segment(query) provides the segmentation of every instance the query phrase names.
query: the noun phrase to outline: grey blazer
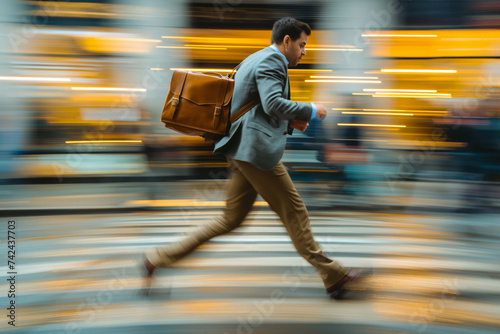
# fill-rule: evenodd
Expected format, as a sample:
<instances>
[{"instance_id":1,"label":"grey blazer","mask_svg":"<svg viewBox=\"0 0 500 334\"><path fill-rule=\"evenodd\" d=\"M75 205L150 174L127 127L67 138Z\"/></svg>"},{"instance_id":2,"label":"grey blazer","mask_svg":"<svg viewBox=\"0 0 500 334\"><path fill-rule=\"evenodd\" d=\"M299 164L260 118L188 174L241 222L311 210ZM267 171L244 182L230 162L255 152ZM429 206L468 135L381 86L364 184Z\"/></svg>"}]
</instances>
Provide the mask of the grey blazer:
<instances>
[{"instance_id":1,"label":"grey blazer","mask_svg":"<svg viewBox=\"0 0 500 334\"><path fill-rule=\"evenodd\" d=\"M312 113L312 107L311 103L294 102L290 101L287 62L285 56L275 51L269 46L246 58L234 77L235 85L231 105L231 114L255 98L260 96L260 102L239 119L232 124L228 135L219 140L215 145L214 154L220 154L233 159L249 162L260 169L267 171L273 169L282 158L286 143L286 137L289 122L295 120L310 121Z\"/></svg>"}]
</instances>

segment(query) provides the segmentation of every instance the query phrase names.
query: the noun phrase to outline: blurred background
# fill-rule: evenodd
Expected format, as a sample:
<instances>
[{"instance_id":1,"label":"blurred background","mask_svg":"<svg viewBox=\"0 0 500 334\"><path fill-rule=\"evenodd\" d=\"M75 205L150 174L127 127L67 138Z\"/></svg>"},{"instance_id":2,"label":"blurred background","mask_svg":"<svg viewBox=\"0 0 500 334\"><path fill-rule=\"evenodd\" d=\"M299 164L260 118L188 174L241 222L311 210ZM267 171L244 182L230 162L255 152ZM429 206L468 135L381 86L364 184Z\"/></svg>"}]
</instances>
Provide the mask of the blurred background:
<instances>
[{"instance_id":1,"label":"blurred background","mask_svg":"<svg viewBox=\"0 0 500 334\"><path fill-rule=\"evenodd\" d=\"M500 315L499 219L500 143L500 2L488 0L350 0L287 1L255 0L160 1L100 0L65 1L13 0L0 3L0 211L4 217L18 221L19 276L23 278L25 309L20 308L18 322L26 332L141 332L144 325L151 331L189 333L301 333L309 331L329 333L333 324L343 332L461 333L498 332ZM180 277L175 284L166 278L153 301L134 296L140 284L133 259L152 246L173 241L193 226L207 221L223 207L228 171L225 160L212 156L212 145L199 138L181 135L165 128L160 119L173 68L226 74L247 56L269 45L273 21L288 15L308 23L312 29L302 62L290 71L292 101L324 103L330 113L324 121L312 120L307 131L290 135L283 161L310 211L314 232L329 254L349 266L375 266L379 273L368 286L375 295L346 306L325 301L317 278L295 253L278 219L260 198L241 238L213 241L198 255L172 271ZM293 289L280 276L299 265L299 289ZM276 288L286 296L278 303L269 303ZM119 278L111 270L120 271L121 289L108 288ZM237 266L244 261L251 269Z\"/></svg>"}]
</instances>

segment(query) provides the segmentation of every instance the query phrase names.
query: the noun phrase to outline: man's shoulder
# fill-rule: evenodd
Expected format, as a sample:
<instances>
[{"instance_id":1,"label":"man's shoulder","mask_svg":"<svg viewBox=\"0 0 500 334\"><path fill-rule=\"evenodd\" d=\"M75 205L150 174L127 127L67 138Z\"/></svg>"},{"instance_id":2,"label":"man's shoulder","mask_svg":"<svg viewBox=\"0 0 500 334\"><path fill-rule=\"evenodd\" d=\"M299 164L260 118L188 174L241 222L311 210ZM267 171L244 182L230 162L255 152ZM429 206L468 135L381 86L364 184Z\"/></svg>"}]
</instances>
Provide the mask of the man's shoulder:
<instances>
[{"instance_id":1,"label":"man's shoulder","mask_svg":"<svg viewBox=\"0 0 500 334\"><path fill-rule=\"evenodd\" d=\"M263 62L270 61L275 62L277 61L286 65L284 61L282 60L280 55L274 51L271 47L267 47L265 48L260 50L252 54L246 58L242 65L242 68L244 65L253 67L258 66L258 64Z\"/></svg>"},{"instance_id":2,"label":"man's shoulder","mask_svg":"<svg viewBox=\"0 0 500 334\"><path fill-rule=\"evenodd\" d=\"M264 58L273 52L273 50L269 47L267 47L258 51L257 51L250 55L245 59L243 64L246 62L253 62Z\"/></svg>"}]
</instances>

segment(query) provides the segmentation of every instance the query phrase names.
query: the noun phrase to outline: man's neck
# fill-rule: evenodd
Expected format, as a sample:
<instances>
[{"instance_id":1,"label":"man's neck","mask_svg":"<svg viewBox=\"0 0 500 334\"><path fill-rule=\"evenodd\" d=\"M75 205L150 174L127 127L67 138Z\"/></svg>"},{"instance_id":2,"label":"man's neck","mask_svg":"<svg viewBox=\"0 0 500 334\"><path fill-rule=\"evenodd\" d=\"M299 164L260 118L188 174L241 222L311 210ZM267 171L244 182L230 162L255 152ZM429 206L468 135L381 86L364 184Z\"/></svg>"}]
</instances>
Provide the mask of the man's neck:
<instances>
[{"instance_id":1,"label":"man's neck","mask_svg":"<svg viewBox=\"0 0 500 334\"><path fill-rule=\"evenodd\" d=\"M284 55L285 55L285 51L283 43L280 45L279 45L275 43L273 43L273 47L274 46Z\"/></svg>"}]
</instances>

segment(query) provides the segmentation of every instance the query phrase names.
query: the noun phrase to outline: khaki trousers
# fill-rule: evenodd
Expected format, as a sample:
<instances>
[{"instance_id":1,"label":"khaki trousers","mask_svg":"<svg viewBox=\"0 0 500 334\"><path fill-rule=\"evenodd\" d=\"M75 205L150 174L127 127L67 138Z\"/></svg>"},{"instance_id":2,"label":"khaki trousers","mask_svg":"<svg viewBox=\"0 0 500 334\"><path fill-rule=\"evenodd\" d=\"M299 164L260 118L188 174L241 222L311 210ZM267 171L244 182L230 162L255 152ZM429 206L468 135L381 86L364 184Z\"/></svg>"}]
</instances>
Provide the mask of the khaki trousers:
<instances>
[{"instance_id":1,"label":"khaki trousers","mask_svg":"<svg viewBox=\"0 0 500 334\"><path fill-rule=\"evenodd\" d=\"M214 237L227 233L240 226L251 209L258 193L270 205L271 209L279 215L298 253L318 271L326 289L331 287L346 275L347 271L334 261L324 255L319 246L314 240L310 225L308 213L304 204L282 162L270 171L263 171L249 163L235 160L228 159L231 170L231 180L228 187L226 206L221 217L214 218L210 223L201 226L181 241L177 243L156 248L147 254L147 259L156 267L166 267L186 256L201 244Z\"/></svg>"}]
</instances>

